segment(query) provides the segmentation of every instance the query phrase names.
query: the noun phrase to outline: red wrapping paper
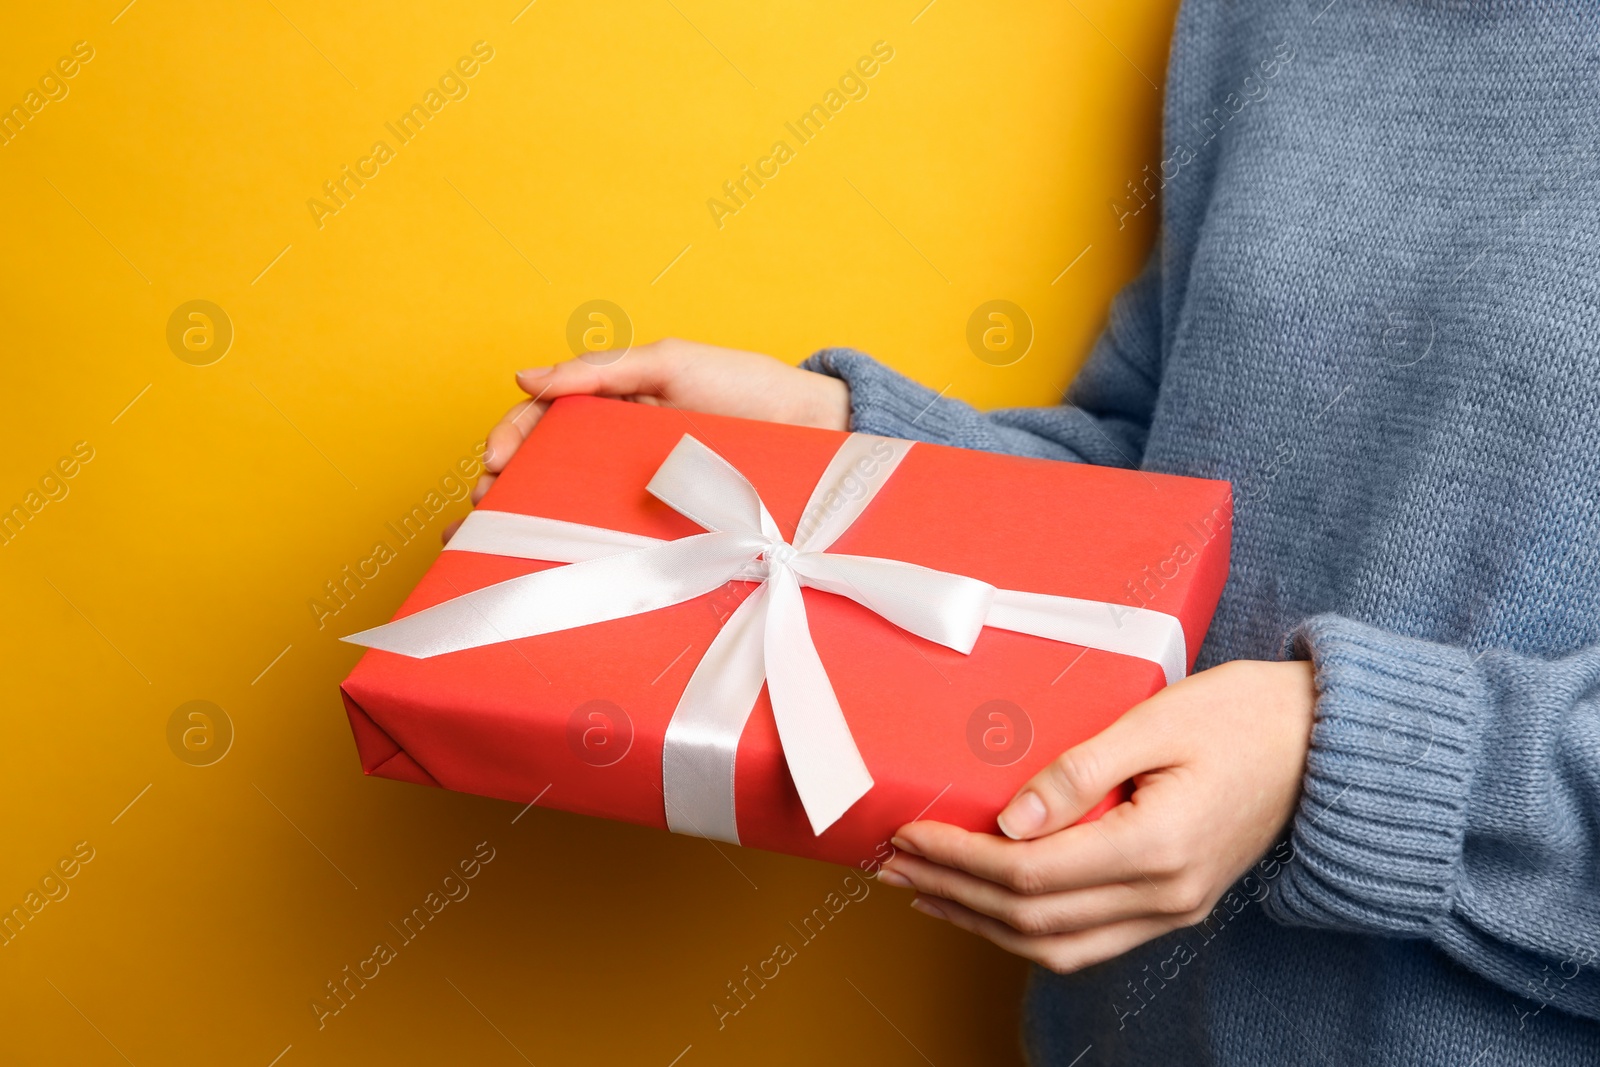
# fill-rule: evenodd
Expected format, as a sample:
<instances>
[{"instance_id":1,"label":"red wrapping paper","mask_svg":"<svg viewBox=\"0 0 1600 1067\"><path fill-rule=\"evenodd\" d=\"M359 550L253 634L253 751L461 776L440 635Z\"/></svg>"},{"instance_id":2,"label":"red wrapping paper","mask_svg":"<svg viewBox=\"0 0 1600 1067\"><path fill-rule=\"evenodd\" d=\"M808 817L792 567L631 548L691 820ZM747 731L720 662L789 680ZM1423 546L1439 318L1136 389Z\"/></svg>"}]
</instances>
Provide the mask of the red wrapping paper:
<instances>
[{"instance_id":1,"label":"red wrapping paper","mask_svg":"<svg viewBox=\"0 0 1600 1067\"><path fill-rule=\"evenodd\" d=\"M995 817L1018 788L1056 755L1093 735L1164 684L1161 668L1149 661L987 627L968 656L910 635L850 600L808 588L803 592L813 639L876 786L822 835L813 835L788 774L765 689L738 744L735 795L741 844L866 867L898 826L918 816L997 833ZM733 581L716 593L648 614L421 659L369 649L341 687L364 770L368 774L664 828L662 738L683 687L723 621L755 585ZM896 559L970 576L1004 588L1153 608L1182 621L1191 669L1227 575L1232 494L1227 483L917 444L833 551ZM701 533L703 529L647 494L644 487L683 434L694 435L749 478L787 538L844 434L583 397L556 400L482 502L483 509L520 512L663 538ZM442 553L396 614L400 617L483 586L558 564L452 550Z\"/></svg>"}]
</instances>

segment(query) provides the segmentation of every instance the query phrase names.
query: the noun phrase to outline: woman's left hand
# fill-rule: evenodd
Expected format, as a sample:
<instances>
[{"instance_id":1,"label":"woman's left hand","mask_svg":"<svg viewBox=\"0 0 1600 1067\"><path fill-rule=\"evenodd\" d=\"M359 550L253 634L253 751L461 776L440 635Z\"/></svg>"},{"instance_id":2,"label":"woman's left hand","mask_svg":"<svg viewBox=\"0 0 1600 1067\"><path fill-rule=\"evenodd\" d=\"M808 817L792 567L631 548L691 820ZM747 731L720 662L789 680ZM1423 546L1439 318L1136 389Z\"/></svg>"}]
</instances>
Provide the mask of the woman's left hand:
<instances>
[{"instance_id":1,"label":"woman's left hand","mask_svg":"<svg viewBox=\"0 0 1600 1067\"><path fill-rule=\"evenodd\" d=\"M1062 974L1114 957L1161 934L1200 922L1232 884L1282 835L1299 799L1315 703L1312 666L1305 662L1234 661L1193 675L1145 700L1096 737L1065 752L1022 788L999 817L1006 838L925 820L905 825L893 840L898 851L879 871L884 883L918 890L912 905ZM1133 796L1092 823L1072 825L1111 791L1132 779Z\"/></svg>"}]
</instances>

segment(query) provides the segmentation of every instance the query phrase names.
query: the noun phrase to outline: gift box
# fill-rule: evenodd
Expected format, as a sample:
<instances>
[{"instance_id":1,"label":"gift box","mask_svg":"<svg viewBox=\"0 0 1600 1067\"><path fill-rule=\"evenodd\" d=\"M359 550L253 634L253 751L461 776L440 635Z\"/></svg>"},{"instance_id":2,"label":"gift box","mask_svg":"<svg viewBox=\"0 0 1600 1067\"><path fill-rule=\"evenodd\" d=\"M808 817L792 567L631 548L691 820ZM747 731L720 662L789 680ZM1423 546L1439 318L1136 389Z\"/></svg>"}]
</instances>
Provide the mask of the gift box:
<instances>
[{"instance_id":1,"label":"gift box","mask_svg":"<svg viewBox=\"0 0 1600 1067\"><path fill-rule=\"evenodd\" d=\"M997 813L1034 772L1191 668L1227 576L1231 488L1217 481L1017 457L576 396L556 401L390 623L347 639L370 647L341 688L365 773L662 828L851 865L869 866L898 826L919 816L995 833Z\"/></svg>"}]
</instances>

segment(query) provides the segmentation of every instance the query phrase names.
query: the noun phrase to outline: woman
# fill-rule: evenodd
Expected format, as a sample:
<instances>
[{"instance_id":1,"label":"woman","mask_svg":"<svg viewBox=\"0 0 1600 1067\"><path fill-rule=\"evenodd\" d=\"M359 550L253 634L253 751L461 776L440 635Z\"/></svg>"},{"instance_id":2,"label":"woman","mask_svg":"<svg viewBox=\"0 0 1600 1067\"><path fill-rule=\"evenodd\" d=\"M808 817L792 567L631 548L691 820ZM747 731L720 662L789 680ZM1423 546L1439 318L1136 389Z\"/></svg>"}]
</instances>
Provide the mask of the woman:
<instances>
[{"instance_id":1,"label":"woman","mask_svg":"<svg viewBox=\"0 0 1600 1067\"><path fill-rule=\"evenodd\" d=\"M603 367L575 361L518 376L532 397L490 432L488 469L500 470L550 399L581 392L1006 452L1231 480L1236 494L1233 570L1195 675L1142 704L1104 734L1061 756L1018 794L1000 818L1009 840L924 821L903 828L883 880L917 890L917 907L1043 965L1029 989L1027 1044L1036 1063L1417 1063L1576 1064L1600 1057L1600 163L1600 10L1578 3L1316 1L1309 7L1195 1L1181 11L1169 65L1163 162L1117 212L1141 211L1160 186L1161 241L1146 270L1113 304L1107 328L1062 407L982 413L926 390L850 349L823 350L797 369L764 356L667 340ZM1091 826L1070 825L1099 796L1131 777L1134 797Z\"/></svg>"}]
</instances>

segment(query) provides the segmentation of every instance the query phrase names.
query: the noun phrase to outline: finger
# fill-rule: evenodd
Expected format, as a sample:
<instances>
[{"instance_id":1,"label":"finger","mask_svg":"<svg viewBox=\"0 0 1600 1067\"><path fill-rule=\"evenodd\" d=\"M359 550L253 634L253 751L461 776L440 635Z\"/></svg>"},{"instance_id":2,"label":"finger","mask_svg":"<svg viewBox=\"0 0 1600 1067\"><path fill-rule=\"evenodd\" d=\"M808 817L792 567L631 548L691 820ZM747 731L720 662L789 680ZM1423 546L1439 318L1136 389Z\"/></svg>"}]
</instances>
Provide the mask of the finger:
<instances>
[{"instance_id":1,"label":"finger","mask_svg":"<svg viewBox=\"0 0 1600 1067\"><path fill-rule=\"evenodd\" d=\"M451 539L464 521L464 519L457 519L448 524L441 533L441 543L448 544Z\"/></svg>"},{"instance_id":2,"label":"finger","mask_svg":"<svg viewBox=\"0 0 1600 1067\"><path fill-rule=\"evenodd\" d=\"M959 903L939 898L920 897L913 903L920 911L945 920L962 929L986 938L1007 951L1038 963L1059 974L1071 973L1118 956L1143 943L1176 928L1177 922L1164 919L1133 919L1072 933L1037 936L1022 934L1004 923L969 909Z\"/></svg>"},{"instance_id":3,"label":"finger","mask_svg":"<svg viewBox=\"0 0 1600 1067\"><path fill-rule=\"evenodd\" d=\"M992 834L971 832L948 824L924 821L905 825L892 840L896 847L944 866L955 868L1029 896L1147 879L1137 862L1136 852L1125 842L1137 828L1139 811L1133 803L1120 806L1096 822L1069 827L1043 839L1018 842Z\"/></svg>"},{"instance_id":4,"label":"finger","mask_svg":"<svg viewBox=\"0 0 1600 1067\"><path fill-rule=\"evenodd\" d=\"M471 492L470 497L473 506L477 506L497 479L496 475L487 473L479 477Z\"/></svg>"},{"instance_id":5,"label":"finger","mask_svg":"<svg viewBox=\"0 0 1600 1067\"><path fill-rule=\"evenodd\" d=\"M621 396L659 393L670 377L673 367L671 358L649 345L629 349L610 362L593 362L581 358L564 361L552 366L521 371L517 376L519 386L537 400L546 401L569 395L592 395Z\"/></svg>"},{"instance_id":6,"label":"finger","mask_svg":"<svg viewBox=\"0 0 1600 1067\"><path fill-rule=\"evenodd\" d=\"M997 821L1003 833L1017 841L1045 836L1077 822L1118 786L1141 773L1171 765L1176 752L1169 731L1164 728L1164 704L1157 703L1164 692L1136 706L1101 733L1061 754L1024 785L1000 814Z\"/></svg>"},{"instance_id":7,"label":"finger","mask_svg":"<svg viewBox=\"0 0 1600 1067\"><path fill-rule=\"evenodd\" d=\"M513 406L489 432L486 438L486 449L483 461L487 470L497 473L503 469L548 405L531 400L524 400Z\"/></svg>"},{"instance_id":8,"label":"finger","mask_svg":"<svg viewBox=\"0 0 1600 1067\"><path fill-rule=\"evenodd\" d=\"M1165 914L1146 882L1121 883L1031 897L966 873L899 852L881 868L879 877L894 886L893 875L899 875L920 893L956 901L970 909L999 920L1021 933L1036 935L1071 932L1124 920Z\"/></svg>"}]
</instances>

